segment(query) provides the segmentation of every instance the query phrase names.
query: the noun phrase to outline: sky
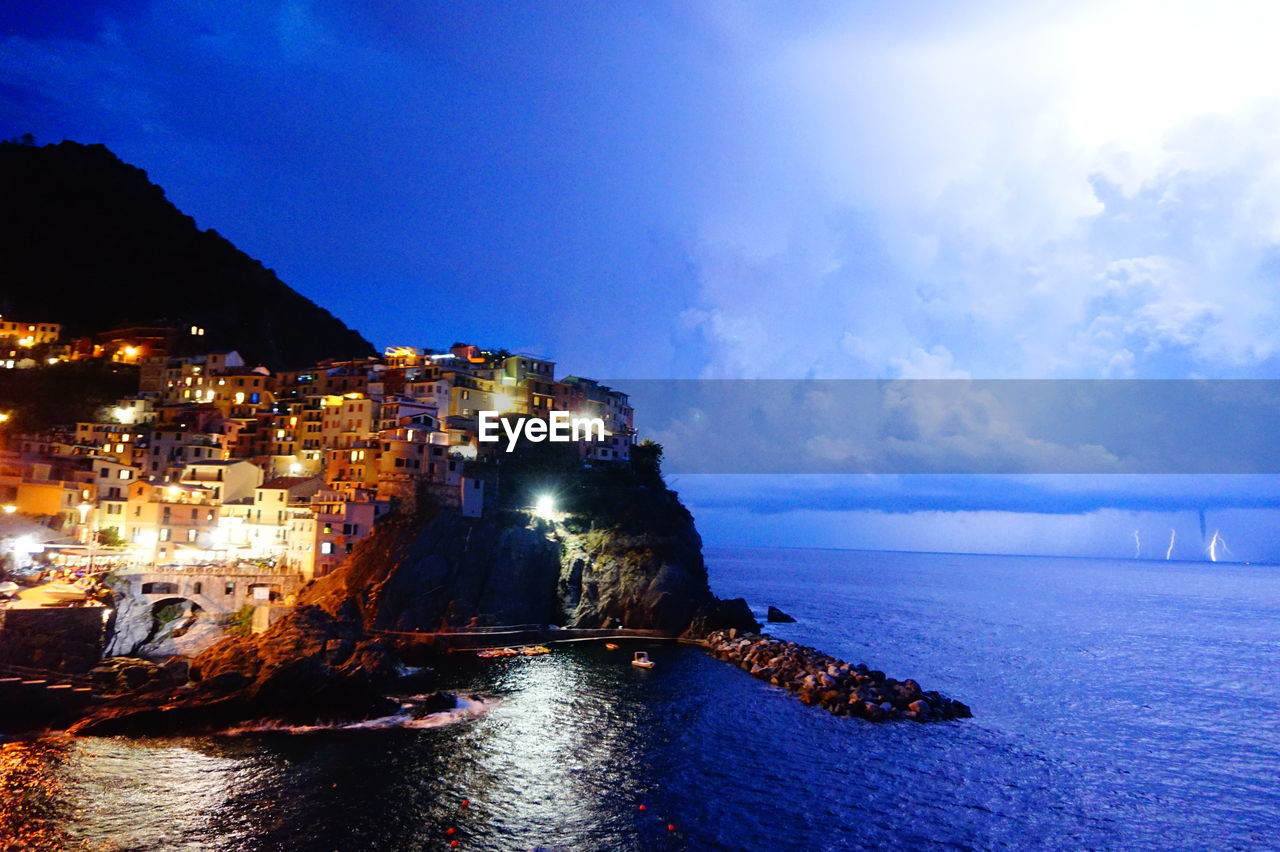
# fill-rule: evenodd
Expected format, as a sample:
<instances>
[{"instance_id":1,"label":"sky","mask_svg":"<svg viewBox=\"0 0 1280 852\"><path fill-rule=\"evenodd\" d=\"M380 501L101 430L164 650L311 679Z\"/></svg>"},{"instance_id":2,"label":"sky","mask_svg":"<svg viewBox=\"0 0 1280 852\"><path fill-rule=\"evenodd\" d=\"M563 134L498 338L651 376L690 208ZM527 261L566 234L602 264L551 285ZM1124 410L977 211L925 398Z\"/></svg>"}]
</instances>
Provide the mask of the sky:
<instances>
[{"instance_id":1,"label":"sky","mask_svg":"<svg viewBox=\"0 0 1280 852\"><path fill-rule=\"evenodd\" d=\"M598 4L394 2L13 2L0 7L0 135L102 142L149 174L202 227L213 227L379 345L442 346L459 339L554 357L561 370L609 379L935 379L1277 378L1280 368L1280 53L1272 47L1280 12L1274 4L1173 2L762 4L727 0ZM913 513L796 507L789 518L737 479L681 479L708 541L731 544L767 521L775 542L877 547L934 538L957 507L919 480L884 485L886 502L911 489L939 500ZM1070 521L1098 541L1114 539L1114 522L1046 493L1037 513L1022 504L999 524L991 546L1008 550ZM1261 517L1233 521L1233 536L1259 542L1252 558L1277 558ZM1095 490L1126 512L1127 479L1098 479Z\"/></svg>"}]
</instances>

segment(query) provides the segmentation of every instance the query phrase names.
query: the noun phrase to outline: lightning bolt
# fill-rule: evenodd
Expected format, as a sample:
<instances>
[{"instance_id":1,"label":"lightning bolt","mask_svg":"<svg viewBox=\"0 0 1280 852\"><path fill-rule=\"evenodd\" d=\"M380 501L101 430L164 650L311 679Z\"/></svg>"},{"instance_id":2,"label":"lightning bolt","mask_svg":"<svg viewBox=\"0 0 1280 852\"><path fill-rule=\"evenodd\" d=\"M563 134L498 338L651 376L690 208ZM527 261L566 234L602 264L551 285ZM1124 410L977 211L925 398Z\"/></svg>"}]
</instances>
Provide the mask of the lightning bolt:
<instances>
[{"instance_id":1,"label":"lightning bolt","mask_svg":"<svg viewBox=\"0 0 1280 852\"><path fill-rule=\"evenodd\" d=\"M1231 555L1232 553L1217 529L1215 531L1209 545L1208 550L1208 554L1212 562L1217 562L1217 546L1220 544L1226 554Z\"/></svg>"},{"instance_id":2,"label":"lightning bolt","mask_svg":"<svg viewBox=\"0 0 1280 852\"><path fill-rule=\"evenodd\" d=\"M1166 560L1170 561L1176 538L1176 529L1171 528L1171 536L1167 552L1166 553Z\"/></svg>"},{"instance_id":3,"label":"lightning bolt","mask_svg":"<svg viewBox=\"0 0 1280 852\"><path fill-rule=\"evenodd\" d=\"M1136 528L1133 533L1133 535L1135 542L1135 559L1140 557L1141 549L1141 544L1139 532Z\"/></svg>"}]
</instances>

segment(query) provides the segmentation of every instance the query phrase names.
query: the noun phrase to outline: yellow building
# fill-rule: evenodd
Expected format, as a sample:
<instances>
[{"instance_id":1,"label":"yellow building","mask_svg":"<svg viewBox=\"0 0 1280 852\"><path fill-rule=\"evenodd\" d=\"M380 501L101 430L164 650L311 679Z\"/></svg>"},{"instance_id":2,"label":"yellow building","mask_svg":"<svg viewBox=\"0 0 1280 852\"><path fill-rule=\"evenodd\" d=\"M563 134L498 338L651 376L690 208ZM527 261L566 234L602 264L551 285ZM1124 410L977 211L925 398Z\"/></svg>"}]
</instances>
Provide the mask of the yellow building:
<instances>
[{"instance_id":1,"label":"yellow building","mask_svg":"<svg viewBox=\"0 0 1280 852\"><path fill-rule=\"evenodd\" d=\"M0 317L0 340L6 344L26 348L44 344L56 343L60 336L61 330L60 324L54 323L32 323L9 320Z\"/></svg>"}]
</instances>

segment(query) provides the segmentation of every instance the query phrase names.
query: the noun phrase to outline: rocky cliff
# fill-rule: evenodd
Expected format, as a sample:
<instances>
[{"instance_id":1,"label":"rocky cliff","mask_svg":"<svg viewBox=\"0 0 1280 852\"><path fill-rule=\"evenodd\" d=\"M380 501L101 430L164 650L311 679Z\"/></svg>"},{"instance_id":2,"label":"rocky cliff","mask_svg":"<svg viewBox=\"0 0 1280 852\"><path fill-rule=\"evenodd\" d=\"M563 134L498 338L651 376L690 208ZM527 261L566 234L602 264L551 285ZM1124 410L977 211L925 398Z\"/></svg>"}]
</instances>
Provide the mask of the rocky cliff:
<instances>
[{"instance_id":1,"label":"rocky cliff","mask_svg":"<svg viewBox=\"0 0 1280 852\"><path fill-rule=\"evenodd\" d=\"M297 607L259 636L230 637L201 652L190 664L191 685L178 689L162 688L114 700L99 707L72 730L84 733L149 733L216 729L248 720L272 719L304 724L324 720L365 718L394 710L382 695L395 673L394 643L380 631L437 631L489 625L554 624L569 627L622 626L663 630L673 635L722 627L758 628L744 601L718 601L709 590L699 537L688 512L666 487L632 485L587 503L597 511L567 512L552 521L535 519L526 510L496 510L479 519L431 506L386 518L338 570L302 589ZM607 510L611 503L644 513L619 515Z\"/></svg>"},{"instance_id":2,"label":"rocky cliff","mask_svg":"<svg viewBox=\"0 0 1280 852\"><path fill-rule=\"evenodd\" d=\"M105 657L135 657L162 662L174 656L193 657L222 638L227 627L221 620L201 611L191 601L178 598L157 604L140 593L136 587L124 582L116 582L109 576L106 583L112 594L113 609Z\"/></svg>"},{"instance_id":3,"label":"rocky cliff","mask_svg":"<svg viewBox=\"0 0 1280 852\"><path fill-rule=\"evenodd\" d=\"M522 511L498 511L480 519L465 518L450 510L434 512L428 517L392 519L361 545L335 578L303 593L302 600L334 601L349 598L359 602L367 627L399 631L430 631L480 625L548 624L587 628L621 625L632 628L660 629L677 635L687 629L699 611L717 603L708 586L699 537L692 518L666 489L644 497L657 514L666 513L663 522L639 531L600 525L600 518L569 513L552 521L539 520Z\"/></svg>"}]
</instances>

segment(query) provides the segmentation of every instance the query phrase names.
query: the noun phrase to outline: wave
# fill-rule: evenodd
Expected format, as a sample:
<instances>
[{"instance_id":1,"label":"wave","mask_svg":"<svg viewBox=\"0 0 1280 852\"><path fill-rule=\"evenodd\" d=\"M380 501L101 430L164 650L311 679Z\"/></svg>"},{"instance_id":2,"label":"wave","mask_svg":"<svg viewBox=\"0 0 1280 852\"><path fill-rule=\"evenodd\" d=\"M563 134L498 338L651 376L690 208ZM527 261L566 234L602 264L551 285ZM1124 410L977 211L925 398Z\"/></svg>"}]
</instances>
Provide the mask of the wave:
<instances>
[{"instance_id":1,"label":"wave","mask_svg":"<svg viewBox=\"0 0 1280 852\"><path fill-rule=\"evenodd\" d=\"M266 733L305 734L335 731L357 731L398 729L421 730L443 727L479 717L498 705L497 700L487 700L474 696L457 696L456 706L450 709L426 713L421 713L421 704L428 696L407 696L402 702L400 711L391 715L353 722L306 725L299 725L267 720L228 729L222 733L233 736Z\"/></svg>"}]
</instances>

